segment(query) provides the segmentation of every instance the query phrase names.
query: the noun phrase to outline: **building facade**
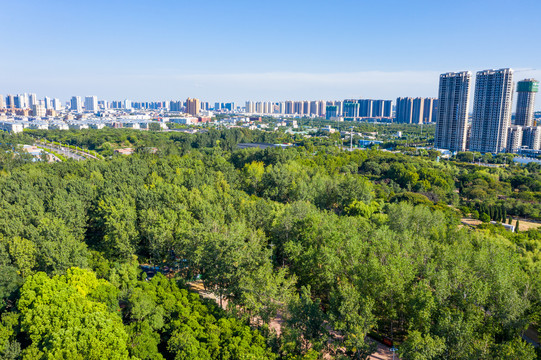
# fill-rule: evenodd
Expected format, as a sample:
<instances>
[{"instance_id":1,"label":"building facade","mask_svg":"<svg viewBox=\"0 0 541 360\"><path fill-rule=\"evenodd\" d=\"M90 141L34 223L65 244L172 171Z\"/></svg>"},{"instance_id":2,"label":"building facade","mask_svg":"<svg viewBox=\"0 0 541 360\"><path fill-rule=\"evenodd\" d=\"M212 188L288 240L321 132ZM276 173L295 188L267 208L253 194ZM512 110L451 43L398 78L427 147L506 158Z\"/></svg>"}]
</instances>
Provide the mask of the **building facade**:
<instances>
[{"instance_id":1,"label":"building facade","mask_svg":"<svg viewBox=\"0 0 541 360\"><path fill-rule=\"evenodd\" d=\"M401 97L396 99L396 109L395 122L400 123L411 123L413 115L413 98L408 97L404 98L405 97Z\"/></svg>"},{"instance_id":2,"label":"building facade","mask_svg":"<svg viewBox=\"0 0 541 360\"><path fill-rule=\"evenodd\" d=\"M71 98L70 105L70 109L78 113L82 112L82 104L81 97L79 96L74 96Z\"/></svg>"},{"instance_id":3,"label":"building facade","mask_svg":"<svg viewBox=\"0 0 541 360\"><path fill-rule=\"evenodd\" d=\"M454 73L453 72L440 75L439 90L437 104L437 118L435 134L435 147L452 151L465 151L467 138L467 123L471 84L471 72L467 71Z\"/></svg>"},{"instance_id":4,"label":"building facade","mask_svg":"<svg viewBox=\"0 0 541 360\"><path fill-rule=\"evenodd\" d=\"M85 98L85 110L89 112L98 112L98 101L96 96L89 96Z\"/></svg>"},{"instance_id":5,"label":"building facade","mask_svg":"<svg viewBox=\"0 0 541 360\"><path fill-rule=\"evenodd\" d=\"M510 124L513 89L513 69L506 68L497 70L485 70L477 72L476 79L470 148L471 151L477 151L483 153L498 153L506 150L507 142L508 128Z\"/></svg>"},{"instance_id":6,"label":"building facade","mask_svg":"<svg viewBox=\"0 0 541 360\"><path fill-rule=\"evenodd\" d=\"M528 127L523 127L522 146L529 149L534 150L541 150L541 126L530 126Z\"/></svg>"},{"instance_id":7,"label":"building facade","mask_svg":"<svg viewBox=\"0 0 541 360\"><path fill-rule=\"evenodd\" d=\"M200 100L195 98L188 98L186 101L186 113L196 116L199 114L200 110Z\"/></svg>"},{"instance_id":8,"label":"building facade","mask_svg":"<svg viewBox=\"0 0 541 360\"><path fill-rule=\"evenodd\" d=\"M538 80L530 79L525 79L517 83L517 94L518 92L517 100L515 120L515 125L524 126L532 126L533 124L534 105L536 93L538 92L539 84Z\"/></svg>"},{"instance_id":9,"label":"building facade","mask_svg":"<svg viewBox=\"0 0 541 360\"><path fill-rule=\"evenodd\" d=\"M522 126L518 126L514 125L516 126L510 126L508 129L506 151L510 153L516 153L521 149L523 141L523 128Z\"/></svg>"}]
</instances>

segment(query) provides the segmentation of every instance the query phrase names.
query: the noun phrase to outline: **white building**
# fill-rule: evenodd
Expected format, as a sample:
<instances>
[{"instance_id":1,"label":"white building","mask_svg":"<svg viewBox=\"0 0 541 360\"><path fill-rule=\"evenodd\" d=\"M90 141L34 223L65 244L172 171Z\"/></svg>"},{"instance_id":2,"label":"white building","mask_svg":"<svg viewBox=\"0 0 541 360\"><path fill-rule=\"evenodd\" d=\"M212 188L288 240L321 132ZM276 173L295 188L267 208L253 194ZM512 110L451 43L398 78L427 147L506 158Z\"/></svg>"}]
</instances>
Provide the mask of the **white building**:
<instances>
[{"instance_id":1,"label":"white building","mask_svg":"<svg viewBox=\"0 0 541 360\"><path fill-rule=\"evenodd\" d=\"M32 107L33 116L38 117L42 117L46 116L46 110L44 106L40 104L34 104Z\"/></svg>"},{"instance_id":2,"label":"white building","mask_svg":"<svg viewBox=\"0 0 541 360\"><path fill-rule=\"evenodd\" d=\"M19 133L23 131L23 124L15 122L5 121L0 121L0 130L2 131L6 131L12 133Z\"/></svg>"},{"instance_id":3,"label":"white building","mask_svg":"<svg viewBox=\"0 0 541 360\"><path fill-rule=\"evenodd\" d=\"M98 103L97 96L87 96L85 99L85 111L94 113L98 112Z\"/></svg>"},{"instance_id":4,"label":"white building","mask_svg":"<svg viewBox=\"0 0 541 360\"><path fill-rule=\"evenodd\" d=\"M508 129L507 142L506 151L510 153L517 153L521 147L522 146L523 138L523 127L519 126L510 126Z\"/></svg>"},{"instance_id":5,"label":"white building","mask_svg":"<svg viewBox=\"0 0 541 360\"><path fill-rule=\"evenodd\" d=\"M61 101L57 98L54 98L52 101L52 107L55 111L59 111L62 110L62 105Z\"/></svg>"},{"instance_id":6,"label":"white building","mask_svg":"<svg viewBox=\"0 0 541 360\"><path fill-rule=\"evenodd\" d=\"M541 150L541 126L531 126L529 127L523 127L522 146L532 150Z\"/></svg>"},{"instance_id":7,"label":"white building","mask_svg":"<svg viewBox=\"0 0 541 360\"><path fill-rule=\"evenodd\" d=\"M82 112L82 104L81 97L79 96L74 96L71 98L70 105L70 109L75 112L80 113Z\"/></svg>"}]
</instances>

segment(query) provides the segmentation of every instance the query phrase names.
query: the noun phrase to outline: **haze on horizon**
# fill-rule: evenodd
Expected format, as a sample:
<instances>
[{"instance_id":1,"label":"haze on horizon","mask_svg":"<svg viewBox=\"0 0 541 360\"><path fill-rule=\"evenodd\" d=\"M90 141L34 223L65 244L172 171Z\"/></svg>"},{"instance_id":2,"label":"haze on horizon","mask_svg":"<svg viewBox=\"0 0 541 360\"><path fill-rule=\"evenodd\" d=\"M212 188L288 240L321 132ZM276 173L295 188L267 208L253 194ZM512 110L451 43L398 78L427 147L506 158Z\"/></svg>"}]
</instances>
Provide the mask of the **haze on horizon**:
<instances>
[{"instance_id":1,"label":"haze on horizon","mask_svg":"<svg viewBox=\"0 0 541 360\"><path fill-rule=\"evenodd\" d=\"M399 96L436 97L439 73L469 69L473 74L482 69L509 67L515 69L515 81L530 77L541 79L541 50L534 41L540 34L530 15L541 11L541 2L533 0L516 0L511 6L507 0L454 1L452 6L445 2L420 1L410 2L385 0L375 1L277 1L256 3L248 1L222 2L218 1L192 2L167 0L157 1L107 1L81 2L65 1L43 2L31 0L22 2L9 1L2 5L4 15L0 28L3 38L3 54L0 58L0 95L26 92L68 100L73 95L97 95L100 99L146 101L197 97L205 101L274 101L310 99L378 98L393 99ZM537 100L536 109L541 111L541 101Z\"/></svg>"}]
</instances>

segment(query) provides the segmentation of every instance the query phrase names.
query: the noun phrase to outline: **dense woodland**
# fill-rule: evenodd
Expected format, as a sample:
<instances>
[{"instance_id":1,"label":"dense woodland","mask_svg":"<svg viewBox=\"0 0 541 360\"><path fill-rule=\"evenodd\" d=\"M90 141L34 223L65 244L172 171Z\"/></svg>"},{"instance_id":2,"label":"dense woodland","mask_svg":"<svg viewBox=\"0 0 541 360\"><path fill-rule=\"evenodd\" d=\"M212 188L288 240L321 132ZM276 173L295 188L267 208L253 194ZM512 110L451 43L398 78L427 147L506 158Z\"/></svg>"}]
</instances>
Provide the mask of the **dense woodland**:
<instances>
[{"instance_id":1,"label":"dense woodland","mask_svg":"<svg viewBox=\"0 0 541 360\"><path fill-rule=\"evenodd\" d=\"M541 231L533 230L511 233L488 220L505 221L507 217L541 219L541 169L540 165L487 167L471 164L465 156L437 161L434 154L418 152L407 155L377 150L340 151L328 141L237 129L194 134L109 130L29 132L22 135L0 135L0 359L316 359L321 358L366 359L376 345L369 339L391 339L398 348L401 359L537 359L541 355L521 338L526 327L538 328L541 321ZM40 137L97 151L106 159L52 163L34 162L16 144L31 143ZM235 149L238 142L295 142L291 148ZM189 290L188 284L199 279L217 300L204 299ZM462 216L478 217L487 223L474 229L459 224ZM131 146L138 150L131 156L114 155L114 148ZM141 269L142 264L159 272L150 280ZM279 334L270 324L278 318L281 324Z\"/></svg>"}]
</instances>

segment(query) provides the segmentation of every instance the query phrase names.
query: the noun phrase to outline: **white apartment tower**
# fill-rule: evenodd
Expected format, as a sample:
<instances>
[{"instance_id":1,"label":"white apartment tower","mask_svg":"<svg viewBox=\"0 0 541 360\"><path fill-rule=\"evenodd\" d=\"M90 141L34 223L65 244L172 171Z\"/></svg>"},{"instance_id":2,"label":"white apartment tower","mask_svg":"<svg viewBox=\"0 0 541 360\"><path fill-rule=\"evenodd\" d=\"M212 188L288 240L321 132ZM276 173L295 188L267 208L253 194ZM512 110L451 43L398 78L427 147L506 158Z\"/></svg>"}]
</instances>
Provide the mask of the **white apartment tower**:
<instances>
[{"instance_id":1,"label":"white apartment tower","mask_svg":"<svg viewBox=\"0 0 541 360\"><path fill-rule=\"evenodd\" d=\"M513 91L513 69L506 68L497 70L486 70L477 72L476 81L470 145L470 150L485 153L497 153L506 151L508 130L511 118L511 110Z\"/></svg>"},{"instance_id":2,"label":"white apartment tower","mask_svg":"<svg viewBox=\"0 0 541 360\"><path fill-rule=\"evenodd\" d=\"M85 111L90 112L98 112L98 103L97 96L87 96L85 99Z\"/></svg>"},{"instance_id":3,"label":"white apartment tower","mask_svg":"<svg viewBox=\"0 0 541 360\"><path fill-rule=\"evenodd\" d=\"M56 111L60 111L62 109L62 105L61 101L57 98L54 98L52 101L52 108Z\"/></svg>"},{"instance_id":4,"label":"white apartment tower","mask_svg":"<svg viewBox=\"0 0 541 360\"><path fill-rule=\"evenodd\" d=\"M518 126L514 125L516 126L510 126L508 129L507 142L506 151L510 153L517 153L521 148L523 141L523 128L522 126Z\"/></svg>"},{"instance_id":5,"label":"white apartment tower","mask_svg":"<svg viewBox=\"0 0 541 360\"><path fill-rule=\"evenodd\" d=\"M254 113L254 102L250 101L246 101L245 108L245 112L248 113Z\"/></svg>"},{"instance_id":6,"label":"white apartment tower","mask_svg":"<svg viewBox=\"0 0 541 360\"><path fill-rule=\"evenodd\" d=\"M452 151L465 151L466 147L467 133L467 123L471 83L471 72L467 71L461 72L453 72L442 74L440 76L437 116L437 120L435 134L435 147Z\"/></svg>"},{"instance_id":7,"label":"white apartment tower","mask_svg":"<svg viewBox=\"0 0 541 360\"><path fill-rule=\"evenodd\" d=\"M79 96L74 96L71 98L70 105L70 109L78 113L82 112L82 104L81 97Z\"/></svg>"}]
</instances>

